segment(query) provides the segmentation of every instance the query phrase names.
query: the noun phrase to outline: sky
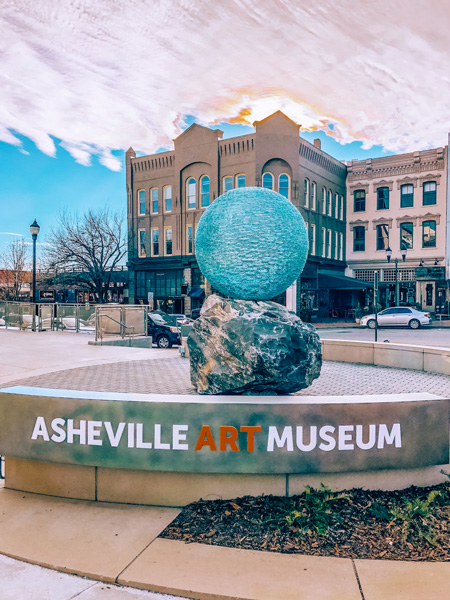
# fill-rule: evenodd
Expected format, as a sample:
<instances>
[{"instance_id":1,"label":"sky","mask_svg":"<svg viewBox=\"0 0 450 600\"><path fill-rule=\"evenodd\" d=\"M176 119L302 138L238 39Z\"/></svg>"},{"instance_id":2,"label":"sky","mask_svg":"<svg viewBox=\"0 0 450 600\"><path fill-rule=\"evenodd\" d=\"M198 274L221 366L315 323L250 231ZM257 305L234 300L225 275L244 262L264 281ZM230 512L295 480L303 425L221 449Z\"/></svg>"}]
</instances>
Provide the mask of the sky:
<instances>
[{"instance_id":1,"label":"sky","mask_svg":"<svg viewBox=\"0 0 450 600\"><path fill-rule=\"evenodd\" d=\"M60 209L82 212L87 208L108 206L126 212L124 153L131 144L139 155L172 148L172 140L193 122L223 129L227 138L253 131L252 123L280 109L301 126L301 135L310 141L319 136L324 150L342 161L445 146L450 128L450 84L448 31L450 26L450 4L441 0L380 0L372 3L347 0L168 0L1 0L0 13L0 253L9 242L23 238L30 244L29 224L36 218L41 227L38 243L41 252Z\"/></svg>"}]
</instances>

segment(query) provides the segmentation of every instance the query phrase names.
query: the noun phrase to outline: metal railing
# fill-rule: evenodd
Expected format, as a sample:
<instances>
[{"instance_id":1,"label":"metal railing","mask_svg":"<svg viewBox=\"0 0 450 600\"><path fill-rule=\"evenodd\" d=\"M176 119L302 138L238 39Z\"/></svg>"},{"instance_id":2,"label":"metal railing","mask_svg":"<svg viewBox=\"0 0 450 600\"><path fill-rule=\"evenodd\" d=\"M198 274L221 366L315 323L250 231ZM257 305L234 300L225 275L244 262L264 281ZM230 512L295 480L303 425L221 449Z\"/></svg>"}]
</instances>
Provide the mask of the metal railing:
<instances>
[{"instance_id":1,"label":"metal railing","mask_svg":"<svg viewBox=\"0 0 450 600\"><path fill-rule=\"evenodd\" d=\"M100 337L100 340L103 340L103 329L101 325L101 318L105 318L109 319L120 326L120 335L123 340L125 336L125 329L133 329L133 336L135 327L133 326L128 326L124 323L115 319L109 315L100 313L96 315L96 319L99 319L96 322L96 329L95 340L98 341L98 337ZM129 342L131 346L131 334L129 334Z\"/></svg>"},{"instance_id":2,"label":"metal railing","mask_svg":"<svg viewBox=\"0 0 450 600\"><path fill-rule=\"evenodd\" d=\"M123 340L127 333L129 338L137 336L147 336L147 315L148 311L147 307L140 305L133 306L113 305L97 305L95 311L95 330L96 340L109 336L120 336Z\"/></svg>"}]
</instances>

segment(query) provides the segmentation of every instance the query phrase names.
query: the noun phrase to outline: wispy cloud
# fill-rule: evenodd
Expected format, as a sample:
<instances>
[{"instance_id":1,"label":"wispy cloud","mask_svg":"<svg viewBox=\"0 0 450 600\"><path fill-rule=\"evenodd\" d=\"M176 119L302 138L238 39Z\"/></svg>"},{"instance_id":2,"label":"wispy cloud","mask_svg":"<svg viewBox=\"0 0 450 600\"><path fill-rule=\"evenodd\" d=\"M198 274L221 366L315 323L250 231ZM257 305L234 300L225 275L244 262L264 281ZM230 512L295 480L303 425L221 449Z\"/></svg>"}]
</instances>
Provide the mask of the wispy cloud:
<instances>
[{"instance_id":1,"label":"wispy cloud","mask_svg":"<svg viewBox=\"0 0 450 600\"><path fill-rule=\"evenodd\" d=\"M13 131L32 139L45 154L55 155L54 137L62 140L63 147L80 163L88 166L94 154L107 167L117 171L122 165L110 151L130 146L148 153L168 144L181 131L183 116L191 114L207 125L224 120L250 123L280 108L307 129L325 129L341 141L362 140L367 148L376 142L392 152L444 145L450 126L450 91L448 30L450 25L450 5L442 0L381 0L375 3L340 0L295 1L291 0L224 0L220 2L175 0L77 0L56 3L45 0L17 0L3 3L0 8L0 141L21 145Z\"/></svg>"},{"instance_id":2,"label":"wispy cloud","mask_svg":"<svg viewBox=\"0 0 450 600\"><path fill-rule=\"evenodd\" d=\"M23 235L18 233L8 232L0 232L0 235L7 235L12 236L23 237Z\"/></svg>"}]
</instances>

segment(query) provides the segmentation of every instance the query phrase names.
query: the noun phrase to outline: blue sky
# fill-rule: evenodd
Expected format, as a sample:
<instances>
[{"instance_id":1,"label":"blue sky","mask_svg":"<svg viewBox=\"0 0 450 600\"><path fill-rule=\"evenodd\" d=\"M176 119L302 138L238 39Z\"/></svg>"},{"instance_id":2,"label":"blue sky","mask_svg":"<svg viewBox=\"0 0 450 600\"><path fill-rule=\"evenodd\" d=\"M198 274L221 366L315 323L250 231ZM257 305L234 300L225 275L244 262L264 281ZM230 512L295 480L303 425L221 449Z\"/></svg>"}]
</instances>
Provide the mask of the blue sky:
<instances>
[{"instance_id":1,"label":"blue sky","mask_svg":"<svg viewBox=\"0 0 450 600\"><path fill-rule=\"evenodd\" d=\"M119 171L113 171L104 166L94 157L90 166L81 165L55 140L57 150L55 157L48 156L36 148L35 143L20 135L22 146L18 147L5 143L0 143L0 252L10 242L23 238L26 242L31 243L29 227L35 218L41 227L37 245L44 244L59 212L65 210L82 212L89 208L100 208L106 205L113 209L126 213L125 173L123 168ZM300 134L311 142L318 137L322 140L322 149L340 160L350 160L354 158L374 157L384 154L382 148L377 146L365 151L358 142L342 145L322 132L305 132ZM215 127L224 131L224 137L231 137L252 132L253 127L221 123ZM124 151L112 152L123 164L124 160ZM185 120L188 125L195 121L194 117L190 117Z\"/></svg>"}]
</instances>

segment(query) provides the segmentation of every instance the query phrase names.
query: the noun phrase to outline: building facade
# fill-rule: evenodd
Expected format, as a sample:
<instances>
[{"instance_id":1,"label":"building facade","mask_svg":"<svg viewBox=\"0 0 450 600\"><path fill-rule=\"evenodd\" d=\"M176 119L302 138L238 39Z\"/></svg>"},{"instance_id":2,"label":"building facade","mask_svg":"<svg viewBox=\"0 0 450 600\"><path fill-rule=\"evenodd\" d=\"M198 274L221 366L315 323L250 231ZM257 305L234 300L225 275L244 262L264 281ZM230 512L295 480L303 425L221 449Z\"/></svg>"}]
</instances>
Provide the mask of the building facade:
<instances>
[{"instance_id":1,"label":"building facade","mask_svg":"<svg viewBox=\"0 0 450 600\"><path fill-rule=\"evenodd\" d=\"M201 305L204 295L211 292L199 269L195 257L195 231L203 211L223 192L239 187L260 186L275 190L289 199L301 213L307 225L310 243L308 259L301 277L281 299L292 309L327 317L334 311L347 311L364 292L368 283L345 277L346 257L346 166L321 150L319 140L311 144L299 136L299 126L278 111L260 122L256 122L254 134L223 140L221 131L213 130L194 124L175 139L173 151L138 157L131 147L126 154L126 172L129 240L128 257L130 302L145 303L168 312L190 314L191 310Z\"/></svg>"},{"instance_id":2,"label":"building facade","mask_svg":"<svg viewBox=\"0 0 450 600\"><path fill-rule=\"evenodd\" d=\"M379 301L382 307L398 305L416 305L420 310L448 313L448 260L446 253L447 192L448 180L448 147L361 161L353 161L348 164L347 189L347 252L348 274L361 281L373 283L376 275L379 279Z\"/></svg>"}]
</instances>

